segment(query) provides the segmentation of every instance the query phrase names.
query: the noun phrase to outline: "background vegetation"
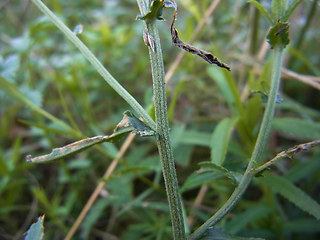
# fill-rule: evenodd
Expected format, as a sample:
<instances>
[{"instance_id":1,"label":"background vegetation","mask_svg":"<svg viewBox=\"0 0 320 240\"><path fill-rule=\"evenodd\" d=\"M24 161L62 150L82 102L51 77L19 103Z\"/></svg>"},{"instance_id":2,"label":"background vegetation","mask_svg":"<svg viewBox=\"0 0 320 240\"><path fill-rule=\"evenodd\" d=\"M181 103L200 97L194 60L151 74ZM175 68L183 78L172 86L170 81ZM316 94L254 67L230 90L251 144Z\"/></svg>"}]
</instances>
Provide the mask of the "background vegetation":
<instances>
[{"instance_id":1,"label":"background vegetation","mask_svg":"<svg viewBox=\"0 0 320 240\"><path fill-rule=\"evenodd\" d=\"M101 147L93 148L66 159L44 164L25 163L25 156L29 154L36 156L88 136L110 134L129 107L108 85L58 29L48 21L29 0L0 2L0 176L0 239L19 239L37 217L45 213L45 239L60 239L64 238L117 153L125 139L114 144L104 143ZM265 43L269 24L254 7L243 1L224 0L220 2L196 38L195 45L212 52L231 66L232 72L227 73L193 55L186 55L167 85L169 104L169 119L179 182L191 231L202 224L226 201L234 189L237 176L244 171L253 149L264 107L264 99L268 94L271 47ZM73 239L171 239L171 226L155 139L136 137L112 174ZM320 224L303 205L299 205L285 190L295 185L316 201L320 201L320 148L315 148L279 162L260 178L255 178L238 205L217 226L231 234L272 239L319 239ZM143 105L152 112L151 72L148 52L142 38L143 24L135 19L139 11L135 0L76 1L56 1L45 2L71 29L82 23L85 31L78 36L122 85ZM320 56L319 2L306 0L301 3L290 19L290 44L285 53L282 83L271 138L264 158L269 161L278 153L295 145L320 138ZM178 1L178 17L176 24L181 39L188 42L212 1ZM166 20L158 23L161 37L166 71L169 70L180 50L172 46L169 29L173 10L169 9L163 13ZM198 163L219 160L223 169ZM262 1L263 5L269 7L271 1Z\"/></svg>"}]
</instances>

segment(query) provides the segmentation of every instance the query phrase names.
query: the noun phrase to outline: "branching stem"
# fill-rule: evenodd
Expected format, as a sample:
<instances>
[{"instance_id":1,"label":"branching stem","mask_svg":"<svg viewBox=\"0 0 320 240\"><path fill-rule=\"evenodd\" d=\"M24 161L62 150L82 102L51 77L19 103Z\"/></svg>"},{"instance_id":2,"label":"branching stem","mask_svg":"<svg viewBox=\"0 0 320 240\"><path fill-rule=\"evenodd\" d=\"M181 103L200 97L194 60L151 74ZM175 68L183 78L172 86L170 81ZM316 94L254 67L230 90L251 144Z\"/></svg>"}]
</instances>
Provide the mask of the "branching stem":
<instances>
[{"instance_id":1,"label":"branching stem","mask_svg":"<svg viewBox=\"0 0 320 240\"><path fill-rule=\"evenodd\" d=\"M145 22L147 33L153 37L154 47L148 46L151 63L155 111L156 121L156 130L159 136L157 142L164 178L166 191L168 199L172 223L174 240L181 240L185 239L184 221L178 185L173 154L169 134L169 127L167 113L167 104L165 88L165 75L160 40L155 20ZM142 15L146 14L148 10L148 5L146 0L137 0Z\"/></svg>"},{"instance_id":2,"label":"branching stem","mask_svg":"<svg viewBox=\"0 0 320 240\"><path fill-rule=\"evenodd\" d=\"M272 80L270 92L263 119L260 128L257 140L250 160L246 170L239 184L225 204L208 220L201 226L192 234L188 238L188 240L195 240L200 238L209 228L213 226L223 218L241 198L251 181L256 172L252 171L255 165L260 163L262 159L262 154L267 144L270 133L272 120L274 115L276 100L280 82L281 70L283 54L283 48L279 47L274 49L272 76Z\"/></svg>"},{"instance_id":3,"label":"branching stem","mask_svg":"<svg viewBox=\"0 0 320 240\"><path fill-rule=\"evenodd\" d=\"M99 73L108 84L128 103L136 112L139 116L141 116L151 129L156 130L156 124L140 104L136 100L136 99L127 92L127 90L122 87L117 80L113 78L113 77L93 54L74 33L59 19L57 17L41 0L32 0L33 3L52 21L52 23L56 25L75 46L81 51L84 56L92 65Z\"/></svg>"}]
</instances>

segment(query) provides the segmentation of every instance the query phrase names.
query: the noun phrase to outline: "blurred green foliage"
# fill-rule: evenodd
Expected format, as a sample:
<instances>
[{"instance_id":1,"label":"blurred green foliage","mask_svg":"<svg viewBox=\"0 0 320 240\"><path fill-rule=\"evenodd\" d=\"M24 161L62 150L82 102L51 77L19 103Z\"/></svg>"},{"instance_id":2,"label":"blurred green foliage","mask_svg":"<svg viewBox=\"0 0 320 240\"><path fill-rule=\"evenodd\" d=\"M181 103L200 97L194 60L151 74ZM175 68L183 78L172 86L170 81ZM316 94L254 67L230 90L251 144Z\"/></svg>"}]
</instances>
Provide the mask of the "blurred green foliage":
<instances>
[{"instance_id":1,"label":"blurred green foliage","mask_svg":"<svg viewBox=\"0 0 320 240\"><path fill-rule=\"evenodd\" d=\"M88 136L110 134L128 106L99 76L71 43L28 0L0 2L0 233L0 239L18 239L40 215L45 214L45 239L62 239L67 233L122 144L123 140L115 144L105 143L99 148L94 148L57 162L37 165L25 163L25 156L31 154L36 156ZM254 6L242 1L225 0L221 2L198 36L195 45L212 52L232 67L231 74L206 63L194 55L186 55L168 86L168 93L172 140L181 190L188 215L192 214L194 219L193 229L209 218L228 198L245 167L253 149L263 110L264 104L258 91L268 94L270 65L268 52L262 62L253 61L267 35L269 23ZM137 137L108 181L103 192L86 217L74 239L171 239L171 226L156 147L153 139ZM299 191L319 203L320 175L319 147L297 155L292 160L283 160L275 165L265 177L255 179L238 205L218 226L231 234L276 239L319 239L320 225L303 203L296 203L294 197L282 190L283 186ZM142 41L143 23L134 19L139 12L135 0L75 1L54 0L45 2L72 30L79 23L85 27L79 37L125 88L148 109L152 105L151 74L147 49ZM320 95L318 90L288 76L282 83L280 95L284 100L278 103L274 129L265 159L269 160L278 152L300 143L320 138ZM312 1L303 1L289 19L291 41L286 53L285 66L296 73L320 77L320 49L315 47L320 44L319 25L319 6ZM181 37L186 43L212 1L177 1L179 14L176 24ZM167 70L180 50L172 47L169 30L172 14L170 9L164 11L163 17L169 20L159 22L165 65ZM202 185L209 188L199 208L191 207ZM275 10L269 1L260 1L266 8Z\"/></svg>"}]
</instances>

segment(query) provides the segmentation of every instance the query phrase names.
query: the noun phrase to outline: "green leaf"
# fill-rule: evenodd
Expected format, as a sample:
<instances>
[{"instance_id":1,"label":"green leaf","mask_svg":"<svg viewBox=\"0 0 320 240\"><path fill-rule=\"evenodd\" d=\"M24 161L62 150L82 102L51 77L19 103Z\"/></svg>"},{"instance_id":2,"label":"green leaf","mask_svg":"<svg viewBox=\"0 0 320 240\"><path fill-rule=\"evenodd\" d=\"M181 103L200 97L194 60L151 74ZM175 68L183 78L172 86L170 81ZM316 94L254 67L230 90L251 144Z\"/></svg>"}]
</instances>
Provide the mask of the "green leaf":
<instances>
[{"instance_id":1,"label":"green leaf","mask_svg":"<svg viewBox=\"0 0 320 240\"><path fill-rule=\"evenodd\" d=\"M234 184L236 184L240 182L241 177L240 175L225 168L214 163L206 161L207 162L201 162L198 164L202 167L201 168L198 172L199 174L208 173L212 173L215 175L217 175L217 173L227 177L228 178L232 180Z\"/></svg>"},{"instance_id":2,"label":"green leaf","mask_svg":"<svg viewBox=\"0 0 320 240\"><path fill-rule=\"evenodd\" d=\"M204 240L264 240L261 238L243 237L234 236L229 234L230 233L225 232L219 228L209 228L205 234L199 239Z\"/></svg>"},{"instance_id":3,"label":"green leaf","mask_svg":"<svg viewBox=\"0 0 320 240\"><path fill-rule=\"evenodd\" d=\"M246 127L251 136L254 136L255 129L262 114L262 104L260 96L258 96L256 95L249 99L247 103L246 102L245 113L243 118L243 122L246 124Z\"/></svg>"},{"instance_id":4,"label":"green leaf","mask_svg":"<svg viewBox=\"0 0 320 240\"><path fill-rule=\"evenodd\" d=\"M180 4L188 11L198 20L196 21L200 21L202 17L201 11L199 7L199 4L197 4L197 1L191 0L182 0L184 1L179 1L179 5Z\"/></svg>"},{"instance_id":5,"label":"green leaf","mask_svg":"<svg viewBox=\"0 0 320 240\"><path fill-rule=\"evenodd\" d=\"M81 236L82 239L88 239L90 234L90 232L93 227L99 220L105 209L109 204L110 206L110 200L107 198L103 198L105 199L98 199L91 208L84 220L81 226L82 227Z\"/></svg>"},{"instance_id":6,"label":"green leaf","mask_svg":"<svg viewBox=\"0 0 320 240\"><path fill-rule=\"evenodd\" d=\"M290 46L288 50L289 50L290 55L303 63L308 68L312 71L314 75L319 76L320 76L320 70L316 65L317 63L313 61L309 57L309 56L305 54L304 50L300 48L301 49L297 49L292 46Z\"/></svg>"},{"instance_id":7,"label":"green leaf","mask_svg":"<svg viewBox=\"0 0 320 240\"><path fill-rule=\"evenodd\" d=\"M235 234L241 231L247 228L245 227L251 223L254 223L261 219L265 217L271 212L271 208L265 204L264 203L260 203L260 204L253 206L248 207L246 210L241 213L236 215L231 221L227 222L225 228L228 232L228 233Z\"/></svg>"},{"instance_id":8,"label":"green leaf","mask_svg":"<svg viewBox=\"0 0 320 240\"><path fill-rule=\"evenodd\" d=\"M162 15L162 11L163 7L168 8L172 7L175 8L177 7L175 1L173 0L153 0L151 3L150 10L147 14L143 16L139 15L137 17L138 20L142 20L151 21L155 19L162 20L163 20Z\"/></svg>"},{"instance_id":9,"label":"green leaf","mask_svg":"<svg viewBox=\"0 0 320 240\"><path fill-rule=\"evenodd\" d=\"M311 215L318 219L320 219L320 205L303 191L294 185L290 181L283 177L275 175L269 173L265 173L264 178L260 178L261 182L262 181L269 186L272 191L281 195L288 200L304 211L309 213Z\"/></svg>"},{"instance_id":10,"label":"green leaf","mask_svg":"<svg viewBox=\"0 0 320 240\"><path fill-rule=\"evenodd\" d=\"M255 0L251 0L247 2L250 3L254 5L265 18L266 16L266 18L270 23L271 24L275 23L274 22L271 16L268 11L264 8L264 6Z\"/></svg>"},{"instance_id":11,"label":"green leaf","mask_svg":"<svg viewBox=\"0 0 320 240\"><path fill-rule=\"evenodd\" d=\"M51 124L45 124L33 122L27 121L28 120L19 119L19 122L28 126L30 126L44 130L48 132L50 132L60 134L65 134L65 131L49 126L47 126Z\"/></svg>"},{"instance_id":12,"label":"green leaf","mask_svg":"<svg viewBox=\"0 0 320 240\"><path fill-rule=\"evenodd\" d=\"M8 55L4 60L1 55L0 58L0 75L7 80L12 83L15 81L16 75L17 72L20 66L20 59L19 55L15 54L10 54L12 55Z\"/></svg>"},{"instance_id":13,"label":"green leaf","mask_svg":"<svg viewBox=\"0 0 320 240\"><path fill-rule=\"evenodd\" d=\"M272 0L271 7L271 13L272 17L274 20L274 22L282 18L284 11L285 13L286 1L287 0Z\"/></svg>"},{"instance_id":14,"label":"green leaf","mask_svg":"<svg viewBox=\"0 0 320 240\"><path fill-rule=\"evenodd\" d=\"M216 127L212 135L211 142L211 162L219 166L222 166L225 159L226 154L229 141L232 130L236 122L236 119L225 118L225 119L220 122Z\"/></svg>"},{"instance_id":15,"label":"green leaf","mask_svg":"<svg viewBox=\"0 0 320 240\"><path fill-rule=\"evenodd\" d=\"M133 115L130 111L126 111L125 113L124 111L124 117L122 121L121 122L123 121L123 123L121 123L126 125L128 121L129 126L133 127L134 128L133 133L137 134L141 136L154 136L158 137L157 133L154 131L143 122ZM119 127L119 123L118 126L116 127Z\"/></svg>"},{"instance_id":16,"label":"green leaf","mask_svg":"<svg viewBox=\"0 0 320 240\"><path fill-rule=\"evenodd\" d=\"M186 126L184 125L175 125L170 132L171 144L173 149L177 147L180 143L182 139L183 134L185 131Z\"/></svg>"},{"instance_id":17,"label":"green leaf","mask_svg":"<svg viewBox=\"0 0 320 240\"><path fill-rule=\"evenodd\" d=\"M272 49L276 47L276 46L280 46L284 48L289 44L289 36L288 34L289 24L278 21L270 30L267 36L268 41L271 46Z\"/></svg>"},{"instance_id":18,"label":"green leaf","mask_svg":"<svg viewBox=\"0 0 320 240\"><path fill-rule=\"evenodd\" d=\"M176 109L177 102L179 98L184 86L186 82L187 81L179 81L178 85L174 88L174 92L173 92L170 103L168 110L168 120L171 121L172 121L173 118L174 120L174 116Z\"/></svg>"},{"instance_id":19,"label":"green leaf","mask_svg":"<svg viewBox=\"0 0 320 240\"><path fill-rule=\"evenodd\" d=\"M282 226L282 229L285 231L296 233L305 233L303 234L310 233L319 233L319 221L314 219L296 219L298 220L289 221L285 221Z\"/></svg>"},{"instance_id":20,"label":"green leaf","mask_svg":"<svg viewBox=\"0 0 320 240\"><path fill-rule=\"evenodd\" d=\"M273 128L287 134L299 137L316 140L314 139L320 139L320 123L312 122L308 120L303 119L291 118L275 118L272 123Z\"/></svg>"},{"instance_id":21,"label":"green leaf","mask_svg":"<svg viewBox=\"0 0 320 240\"><path fill-rule=\"evenodd\" d=\"M44 236L44 226L43 228L44 215L40 217L39 217L36 223L32 224L27 233L26 234L25 240L42 240Z\"/></svg>"},{"instance_id":22,"label":"green leaf","mask_svg":"<svg viewBox=\"0 0 320 240\"><path fill-rule=\"evenodd\" d=\"M44 162L51 161L63 158L71 155L100 143L105 142L112 142L119 139L120 138L125 134L126 134L134 130L134 128L132 127L126 127L108 136L98 136L90 138L88 138L72 143L63 147L53 149L50 154L48 154L37 157L32 158L30 154L26 157L26 161L31 162Z\"/></svg>"},{"instance_id":23,"label":"green leaf","mask_svg":"<svg viewBox=\"0 0 320 240\"><path fill-rule=\"evenodd\" d=\"M8 94L9 94L29 107L34 111L48 119L60 126L64 129L69 132L75 136L80 135L76 131L72 129L69 125L58 119L49 113L42 109L36 106L31 100L27 98L20 92L16 86L0 76L0 87Z\"/></svg>"},{"instance_id":24,"label":"green leaf","mask_svg":"<svg viewBox=\"0 0 320 240\"><path fill-rule=\"evenodd\" d=\"M180 143L184 144L195 145L201 146L210 147L211 134L204 132L197 131L193 130L185 130L182 134Z\"/></svg>"},{"instance_id":25,"label":"green leaf","mask_svg":"<svg viewBox=\"0 0 320 240\"><path fill-rule=\"evenodd\" d=\"M243 106L240 97L238 88L234 78L233 77L229 72L222 71L220 68L216 68L208 67L207 70L208 73L217 84L221 90L221 91L226 99L232 111L234 116L239 116L243 114L244 112Z\"/></svg>"},{"instance_id":26,"label":"green leaf","mask_svg":"<svg viewBox=\"0 0 320 240\"><path fill-rule=\"evenodd\" d=\"M212 182L213 180L218 178L217 174L212 174L212 172L206 172L208 173L204 173L200 174L194 173L188 176L188 177L181 188L180 187L180 192L182 193L189 190L199 187L204 184L207 183Z\"/></svg>"},{"instance_id":27,"label":"green leaf","mask_svg":"<svg viewBox=\"0 0 320 240\"><path fill-rule=\"evenodd\" d=\"M303 0L291 0L288 7L285 12L283 17L282 18L283 21L288 21L289 18L295 9L302 1Z\"/></svg>"}]
</instances>

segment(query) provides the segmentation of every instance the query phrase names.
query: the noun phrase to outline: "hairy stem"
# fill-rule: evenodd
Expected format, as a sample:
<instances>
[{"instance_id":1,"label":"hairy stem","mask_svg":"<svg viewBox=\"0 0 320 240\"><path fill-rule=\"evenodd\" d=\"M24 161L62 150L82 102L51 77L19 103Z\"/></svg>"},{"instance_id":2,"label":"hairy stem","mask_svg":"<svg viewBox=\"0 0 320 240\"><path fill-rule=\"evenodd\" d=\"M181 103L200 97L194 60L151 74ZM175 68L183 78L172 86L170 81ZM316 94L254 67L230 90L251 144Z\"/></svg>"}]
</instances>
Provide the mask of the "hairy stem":
<instances>
[{"instance_id":1,"label":"hairy stem","mask_svg":"<svg viewBox=\"0 0 320 240\"><path fill-rule=\"evenodd\" d=\"M176 173L174 159L169 134L169 127L167 113L167 104L165 88L165 79L163 61L160 40L155 20L146 22L146 31L153 37L154 43L154 48L149 47L149 52L151 63L155 109L156 123L156 129L159 136L157 142L164 178L166 191L168 199L172 223L173 233L174 240L181 240L185 239L184 222L178 184ZM146 1L142 0L137 0L142 15L146 14L148 10L148 5Z\"/></svg>"},{"instance_id":2,"label":"hairy stem","mask_svg":"<svg viewBox=\"0 0 320 240\"><path fill-rule=\"evenodd\" d=\"M262 158L262 154L268 142L269 137L270 133L272 120L274 116L277 95L279 87L280 82L281 70L283 54L283 47L278 47L274 49L272 76L272 83L270 92L263 119L260 128L257 140L250 160L246 170L239 184L225 204L208 220L201 226L192 234L188 238L188 240L195 240L200 238L209 228L213 226L223 218L241 198L251 181L255 173L252 170L255 164L261 163Z\"/></svg>"}]
</instances>

